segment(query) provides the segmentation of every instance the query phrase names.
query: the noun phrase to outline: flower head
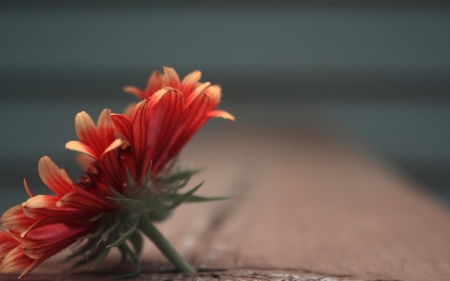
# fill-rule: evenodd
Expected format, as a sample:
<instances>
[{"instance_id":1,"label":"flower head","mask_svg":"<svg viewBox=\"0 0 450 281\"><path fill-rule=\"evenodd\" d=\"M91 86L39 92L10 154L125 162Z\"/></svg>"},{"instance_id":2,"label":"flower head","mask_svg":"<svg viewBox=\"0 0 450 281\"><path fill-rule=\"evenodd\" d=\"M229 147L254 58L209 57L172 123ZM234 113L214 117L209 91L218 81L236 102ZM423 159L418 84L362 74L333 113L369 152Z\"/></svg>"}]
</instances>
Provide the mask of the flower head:
<instances>
[{"instance_id":1,"label":"flower head","mask_svg":"<svg viewBox=\"0 0 450 281\"><path fill-rule=\"evenodd\" d=\"M196 71L188 75L180 82L175 70L165 67L163 76L154 71L145 90L126 86L125 91L135 94L142 101L128 108L126 114L112 114L109 109L102 110L96 125L86 112L80 112L75 118L75 130L79 140L67 142L66 148L81 153L78 159L84 172L77 182L72 181L65 170L59 168L47 157L40 158L38 169L41 180L55 194L33 196L25 179L24 184L30 198L23 203L11 208L2 215L1 222L7 231L0 231L0 272L22 271L21 278L46 259L81 240L85 241L82 247L75 251L71 258L78 255L87 257L87 261L82 259L76 266L94 259L94 267L106 257L112 247L118 247L124 258L130 258L136 265L136 270L126 277L134 276L139 270L140 234L138 228L151 239L158 242L158 246L181 271L188 272L195 271L178 254L173 257L175 251L150 222L167 217L174 208L186 201L203 201L224 199L229 197L206 198L192 195L202 184L185 193L179 192L197 171L177 171L173 169L175 159L189 139L212 117L220 117L234 121L233 116L224 111L215 110L221 98L221 90L219 86L199 82L200 72ZM135 249L130 248L125 242L129 240Z\"/></svg>"}]
</instances>

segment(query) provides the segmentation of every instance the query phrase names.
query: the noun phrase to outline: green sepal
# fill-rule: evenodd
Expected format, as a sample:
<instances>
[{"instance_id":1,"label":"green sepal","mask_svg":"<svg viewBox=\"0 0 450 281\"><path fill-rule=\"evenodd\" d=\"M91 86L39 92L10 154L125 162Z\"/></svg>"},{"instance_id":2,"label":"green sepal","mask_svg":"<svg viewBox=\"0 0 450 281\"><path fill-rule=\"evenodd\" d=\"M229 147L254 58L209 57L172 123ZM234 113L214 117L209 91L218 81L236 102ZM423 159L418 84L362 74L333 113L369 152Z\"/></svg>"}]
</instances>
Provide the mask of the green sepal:
<instances>
[{"instance_id":1,"label":"green sepal","mask_svg":"<svg viewBox=\"0 0 450 281\"><path fill-rule=\"evenodd\" d=\"M108 198L117 202L121 205L127 207L133 211L134 212L139 214L142 210L145 205L142 201L137 200L129 198Z\"/></svg>"},{"instance_id":2,"label":"green sepal","mask_svg":"<svg viewBox=\"0 0 450 281\"><path fill-rule=\"evenodd\" d=\"M99 230L92 234L87 235L81 238L84 239L91 239L95 238L101 234L103 232L104 228L102 227L100 227Z\"/></svg>"},{"instance_id":3,"label":"green sepal","mask_svg":"<svg viewBox=\"0 0 450 281\"><path fill-rule=\"evenodd\" d=\"M104 250L99 253L95 261L90 270L91 271L100 263L106 258L110 251L110 248L105 248Z\"/></svg>"},{"instance_id":4,"label":"green sepal","mask_svg":"<svg viewBox=\"0 0 450 281\"><path fill-rule=\"evenodd\" d=\"M111 233L119 226L120 222L119 220L111 226L108 230L104 232L102 236L99 240L96 246L97 248L99 245L103 240L105 238Z\"/></svg>"},{"instance_id":5,"label":"green sepal","mask_svg":"<svg viewBox=\"0 0 450 281\"><path fill-rule=\"evenodd\" d=\"M141 264L139 259L137 255L128 247L126 243L122 244L125 251L129 253L135 266L135 270L132 272L127 274L116 276L110 276L112 275L108 276L113 279L126 279L133 278L139 275L141 268Z\"/></svg>"},{"instance_id":6,"label":"green sepal","mask_svg":"<svg viewBox=\"0 0 450 281\"><path fill-rule=\"evenodd\" d=\"M127 198L123 196L123 195L112 188L109 189L114 193L114 196L115 194L116 198L109 198L112 199L116 199L118 198L125 199Z\"/></svg>"},{"instance_id":7,"label":"green sepal","mask_svg":"<svg viewBox=\"0 0 450 281\"><path fill-rule=\"evenodd\" d=\"M118 264L112 268L117 268L124 264L126 260L127 256L127 252L123 244L117 247L117 250L118 248L121 254L121 258Z\"/></svg>"},{"instance_id":8,"label":"green sepal","mask_svg":"<svg viewBox=\"0 0 450 281\"><path fill-rule=\"evenodd\" d=\"M103 218L103 215L105 214L101 213L100 214L90 219L89 221L91 221L91 222L99 220L102 216Z\"/></svg>"},{"instance_id":9,"label":"green sepal","mask_svg":"<svg viewBox=\"0 0 450 281\"><path fill-rule=\"evenodd\" d=\"M97 250L94 246L89 252L85 258L80 260L75 263L70 267L62 271L63 273L73 270L90 262L92 259L97 257L99 253L99 251L91 251L93 250Z\"/></svg>"},{"instance_id":10,"label":"green sepal","mask_svg":"<svg viewBox=\"0 0 450 281\"><path fill-rule=\"evenodd\" d=\"M194 195L192 195L186 200L183 202L190 203L197 203L204 202L215 201L226 200L232 198L238 194L239 193L234 193L234 194L226 196L214 197L206 197ZM183 194L167 194L165 198L165 199L170 201L174 201L183 196L185 195Z\"/></svg>"},{"instance_id":11,"label":"green sepal","mask_svg":"<svg viewBox=\"0 0 450 281\"><path fill-rule=\"evenodd\" d=\"M182 171L167 177L163 179L164 183L169 184L171 184L177 181L184 180L188 180L194 175L204 170L204 168L199 168L201 169L192 170L188 170Z\"/></svg>"},{"instance_id":12,"label":"green sepal","mask_svg":"<svg viewBox=\"0 0 450 281\"><path fill-rule=\"evenodd\" d=\"M138 231L134 231L131 235L129 239L129 240L131 243L137 256L139 256L142 251L143 245L143 239L141 233Z\"/></svg>"},{"instance_id":13,"label":"green sepal","mask_svg":"<svg viewBox=\"0 0 450 281\"><path fill-rule=\"evenodd\" d=\"M190 198L202 185L203 183L202 181L201 183L189 191L187 193L183 194L172 202L172 204L171 204L164 209L164 211L169 211L174 209Z\"/></svg>"},{"instance_id":14,"label":"green sepal","mask_svg":"<svg viewBox=\"0 0 450 281\"><path fill-rule=\"evenodd\" d=\"M166 209L167 205L163 203L160 199L156 199L148 197L146 198L144 198L144 203L147 208L151 211L158 213L162 212Z\"/></svg>"},{"instance_id":15,"label":"green sepal","mask_svg":"<svg viewBox=\"0 0 450 281\"><path fill-rule=\"evenodd\" d=\"M128 186L131 190L132 189L134 188L134 181L130 174L128 168L126 171L127 175L127 178Z\"/></svg>"},{"instance_id":16,"label":"green sepal","mask_svg":"<svg viewBox=\"0 0 450 281\"><path fill-rule=\"evenodd\" d=\"M118 246L124 243L136 230L137 226L139 222L139 218L137 218L135 222L130 229L125 232L120 238L113 243L108 245L107 248L110 248Z\"/></svg>"},{"instance_id":17,"label":"green sepal","mask_svg":"<svg viewBox=\"0 0 450 281\"><path fill-rule=\"evenodd\" d=\"M95 246L95 241L93 240L88 240L88 242L83 246L79 249L75 250L72 254L68 255L63 261L64 262L68 261L72 259L77 256L81 255L85 253L90 249Z\"/></svg>"},{"instance_id":18,"label":"green sepal","mask_svg":"<svg viewBox=\"0 0 450 281\"><path fill-rule=\"evenodd\" d=\"M163 212L148 212L147 216L153 221L162 221L164 220L172 214L172 211L167 211Z\"/></svg>"}]
</instances>

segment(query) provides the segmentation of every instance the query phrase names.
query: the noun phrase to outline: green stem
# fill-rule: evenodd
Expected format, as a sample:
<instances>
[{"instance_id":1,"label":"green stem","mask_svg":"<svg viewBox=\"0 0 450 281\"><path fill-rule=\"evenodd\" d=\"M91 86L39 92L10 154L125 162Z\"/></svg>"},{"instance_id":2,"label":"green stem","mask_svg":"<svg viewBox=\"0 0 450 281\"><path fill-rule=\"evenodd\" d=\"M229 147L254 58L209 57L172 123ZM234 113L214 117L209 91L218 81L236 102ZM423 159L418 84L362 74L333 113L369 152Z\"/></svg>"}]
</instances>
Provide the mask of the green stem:
<instances>
[{"instance_id":1,"label":"green stem","mask_svg":"<svg viewBox=\"0 0 450 281\"><path fill-rule=\"evenodd\" d=\"M145 215L141 215L139 223L139 228L157 247L172 264L180 271L184 273L196 273L195 269L187 262L183 258L175 249L170 243L153 224L149 218Z\"/></svg>"}]
</instances>

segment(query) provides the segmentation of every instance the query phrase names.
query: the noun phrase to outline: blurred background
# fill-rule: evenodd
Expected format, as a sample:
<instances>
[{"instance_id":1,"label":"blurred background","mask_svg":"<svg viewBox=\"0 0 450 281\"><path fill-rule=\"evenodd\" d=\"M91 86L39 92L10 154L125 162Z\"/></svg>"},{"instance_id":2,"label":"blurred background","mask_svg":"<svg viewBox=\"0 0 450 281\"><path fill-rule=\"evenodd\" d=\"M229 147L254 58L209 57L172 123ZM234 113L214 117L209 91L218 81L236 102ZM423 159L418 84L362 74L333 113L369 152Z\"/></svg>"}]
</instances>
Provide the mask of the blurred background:
<instances>
[{"instance_id":1,"label":"blurred background","mask_svg":"<svg viewBox=\"0 0 450 281\"><path fill-rule=\"evenodd\" d=\"M37 175L37 160L47 154L59 165L73 171L76 167L72 154L64 149L65 142L76 138L73 123L76 113L85 109L95 120L103 108L108 107L117 113L135 99L122 93L123 85L136 85L144 88L152 70L162 70L162 65L174 67L181 77L198 68L204 73L202 80L220 84L223 89L223 101L220 107L234 113L240 126L282 126L293 129L306 124L366 147L382 155L391 165L416 181L443 202L450 204L450 6L446 1L181 1L70 1L25 1L0 1L0 128L2 138L0 148L0 189L9 191L0 197L1 212L27 197L22 185L22 177L27 177L33 190L46 190Z\"/></svg>"}]
</instances>

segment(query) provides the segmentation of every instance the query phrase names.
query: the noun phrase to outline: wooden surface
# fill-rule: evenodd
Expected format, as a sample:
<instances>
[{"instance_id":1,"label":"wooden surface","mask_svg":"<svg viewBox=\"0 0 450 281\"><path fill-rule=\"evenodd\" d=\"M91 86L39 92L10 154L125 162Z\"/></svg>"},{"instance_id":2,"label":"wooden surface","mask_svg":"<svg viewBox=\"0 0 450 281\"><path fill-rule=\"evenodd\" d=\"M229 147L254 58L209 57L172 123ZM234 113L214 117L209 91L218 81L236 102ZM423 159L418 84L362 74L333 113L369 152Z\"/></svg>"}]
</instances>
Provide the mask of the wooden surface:
<instances>
[{"instance_id":1,"label":"wooden surface","mask_svg":"<svg viewBox=\"0 0 450 281\"><path fill-rule=\"evenodd\" d=\"M201 272L190 276L173 273L173 269L149 242L142 255L143 265L142 273L136 280L356 280L450 280L450 211L426 196L407 179L389 169L367 154L309 128L285 129L249 129L233 125L222 131L204 132L194 140L182 155L181 160L195 167L208 167L204 172L192 179L191 185L207 179L199 194L208 195L221 195L240 191L239 196L225 202L184 205L167 222L157 225L179 251ZM58 258L46 262L24 280L110 280L102 269L113 265L116 259L113 255L96 273L77 272L70 275L59 275L59 270L66 266L56 263ZM15 280L15 275L1 275L0 280Z\"/></svg>"}]
</instances>

